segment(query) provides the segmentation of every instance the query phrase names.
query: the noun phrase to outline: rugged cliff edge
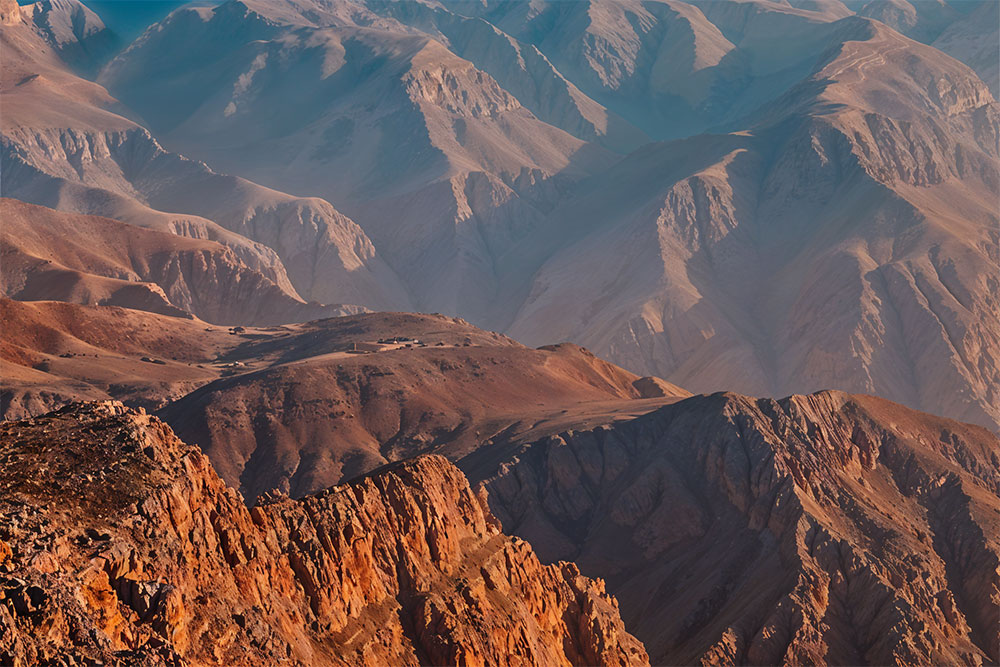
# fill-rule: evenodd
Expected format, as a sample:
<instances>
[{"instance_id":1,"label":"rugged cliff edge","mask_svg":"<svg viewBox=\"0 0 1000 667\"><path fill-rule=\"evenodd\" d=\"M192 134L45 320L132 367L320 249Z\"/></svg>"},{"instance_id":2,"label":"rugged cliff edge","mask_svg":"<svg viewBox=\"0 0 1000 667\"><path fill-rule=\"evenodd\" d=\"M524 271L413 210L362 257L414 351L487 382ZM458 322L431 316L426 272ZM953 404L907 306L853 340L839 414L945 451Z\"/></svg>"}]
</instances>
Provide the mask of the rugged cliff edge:
<instances>
[{"instance_id":1,"label":"rugged cliff edge","mask_svg":"<svg viewBox=\"0 0 1000 667\"><path fill-rule=\"evenodd\" d=\"M822 392L775 401L728 394L696 396L615 426L564 433L531 445L487 483L490 505L506 530L528 539L541 558L573 559L587 575L604 577L619 601L627 627L645 644L654 664L996 664L1000 599L1000 440L988 430L921 413L875 397Z\"/></svg>"},{"instance_id":2,"label":"rugged cliff edge","mask_svg":"<svg viewBox=\"0 0 1000 667\"><path fill-rule=\"evenodd\" d=\"M97 660L138 664L447 664L647 664L644 647L624 630L615 599L605 593L603 582L582 577L573 564L541 565L526 542L505 536L458 469L439 456L428 456L387 467L358 480L297 501L271 496L251 510L220 480L203 454L179 441L162 421L114 402L75 404L37 419L3 423L0 434L0 663L68 665Z\"/></svg>"}]
</instances>

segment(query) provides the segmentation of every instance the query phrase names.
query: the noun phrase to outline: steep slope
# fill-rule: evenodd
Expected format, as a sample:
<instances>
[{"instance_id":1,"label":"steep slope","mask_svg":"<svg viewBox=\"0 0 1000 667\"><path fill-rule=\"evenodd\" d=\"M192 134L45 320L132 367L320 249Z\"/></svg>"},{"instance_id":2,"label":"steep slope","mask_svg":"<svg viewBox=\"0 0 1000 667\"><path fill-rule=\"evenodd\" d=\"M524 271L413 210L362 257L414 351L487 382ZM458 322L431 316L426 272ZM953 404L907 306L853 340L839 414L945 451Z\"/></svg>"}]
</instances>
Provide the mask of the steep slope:
<instances>
[{"instance_id":1,"label":"steep slope","mask_svg":"<svg viewBox=\"0 0 1000 667\"><path fill-rule=\"evenodd\" d=\"M0 429L2 527L0 531L0 660L15 665L67 659L138 664L274 664L287 661L305 665L460 664L649 664L641 644L624 631L614 599L604 593L603 583L582 577L571 563L542 566L526 543L505 537L459 471L440 457L422 457L300 501L274 497L251 510L217 477L204 455L179 441L161 421L113 403L77 404L32 421L3 423Z\"/></svg>"},{"instance_id":2,"label":"steep slope","mask_svg":"<svg viewBox=\"0 0 1000 667\"><path fill-rule=\"evenodd\" d=\"M5 10L13 23L15 16L32 25L34 29L57 52L61 59L77 71L94 75L97 70L121 45L119 37L106 27L99 16L78 0L42 0L24 5L15 11L16 0L8 0L9 9Z\"/></svg>"},{"instance_id":3,"label":"steep slope","mask_svg":"<svg viewBox=\"0 0 1000 667\"><path fill-rule=\"evenodd\" d=\"M245 265L230 248L211 241L191 239L138 227L106 218L65 213L2 197L0 211L4 221L0 243L3 271L0 277L0 294L24 301L54 300L93 305L112 305L183 317L195 316L217 324L267 325L357 313L359 308L305 303L287 293L271 280Z\"/></svg>"},{"instance_id":4,"label":"steep slope","mask_svg":"<svg viewBox=\"0 0 1000 667\"><path fill-rule=\"evenodd\" d=\"M529 446L486 481L490 505L507 530L528 539L543 559L572 558L588 576L602 576L619 599L626 624L647 645L653 664L992 664L998 660L1000 533L1000 439L983 429L919 413L877 398L826 392L774 401L727 394L693 397L631 421L589 431L569 431Z\"/></svg>"},{"instance_id":5,"label":"steep slope","mask_svg":"<svg viewBox=\"0 0 1000 667\"><path fill-rule=\"evenodd\" d=\"M828 25L838 45L804 82L748 120L751 130L644 147L587 186L585 194L553 213L546 225L505 259L511 277L536 272L523 306L507 332L522 341L574 340L634 372L660 376L699 392L729 389L773 395L833 387L878 394L919 408L996 428L1000 423L1000 324L997 192L999 122L996 104L978 78L964 66L877 23L851 18Z\"/></svg>"},{"instance_id":6,"label":"steep slope","mask_svg":"<svg viewBox=\"0 0 1000 667\"><path fill-rule=\"evenodd\" d=\"M368 314L285 328L285 335L255 338L222 360L270 358L269 365L221 378L164 407L159 413L184 439L202 446L224 479L252 499L276 487L294 496L304 495L391 462L424 453L440 453L455 459L486 442L497 447L577 424L600 423L645 412L689 394L667 383L640 379L572 344L532 351L507 338L444 317L402 314ZM405 342L376 342L401 336Z\"/></svg>"},{"instance_id":7,"label":"steep slope","mask_svg":"<svg viewBox=\"0 0 1000 667\"><path fill-rule=\"evenodd\" d=\"M931 43L934 47L969 65L986 82L995 98L1000 98L1000 4L993 2L984 2L966 15L952 23Z\"/></svg>"},{"instance_id":8,"label":"steep slope","mask_svg":"<svg viewBox=\"0 0 1000 667\"><path fill-rule=\"evenodd\" d=\"M101 81L146 119L170 146L225 169L290 192L328 197L361 224L382 255L410 288L416 310L458 312L487 326L495 316L490 304L506 286L496 282L494 260L540 221L570 183L609 163L608 153L538 119L492 77L430 37L402 27L345 25L341 17L300 8L311 3L247 3L234 0L215 7L179 9L118 56L102 74Z\"/></svg>"},{"instance_id":9,"label":"steep slope","mask_svg":"<svg viewBox=\"0 0 1000 667\"><path fill-rule=\"evenodd\" d=\"M381 308L405 307L408 302L404 289L357 225L321 199L293 197L237 178L218 174L202 164L165 151L146 130L125 116L127 112L103 88L72 73L23 11L11 14L0 30L5 59L0 86L4 99L0 156L4 172L3 195L62 210L101 215L166 232L218 241L232 248L243 262L267 276L291 296L329 303L362 302Z\"/></svg>"}]
</instances>

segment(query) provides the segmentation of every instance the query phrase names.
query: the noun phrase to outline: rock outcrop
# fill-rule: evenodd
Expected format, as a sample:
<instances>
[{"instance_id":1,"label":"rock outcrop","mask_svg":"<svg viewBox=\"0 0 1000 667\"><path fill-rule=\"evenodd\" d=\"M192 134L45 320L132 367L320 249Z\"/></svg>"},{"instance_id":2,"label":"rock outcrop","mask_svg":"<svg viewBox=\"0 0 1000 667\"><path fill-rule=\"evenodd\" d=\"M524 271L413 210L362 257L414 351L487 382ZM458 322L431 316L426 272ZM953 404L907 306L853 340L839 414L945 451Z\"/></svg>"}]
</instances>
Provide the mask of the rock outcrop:
<instances>
[{"instance_id":1,"label":"rock outcrop","mask_svg":"<svg viewBox=\"0 0 1000 667\"><path fill-rule=\"evenodd\" d=\"M626 626L644 641L654 664L996 664L1000 621L1000 439L985 429L935 417L872 397L825 392L775 401L728 394L695 397L612 427L564 433L528 447L486 483L490 504L506 530L526 538L543 558L572 559L586 575L604 577L621 603Z\"/></svg>"},{"instance_id":2,"label":"rock outcrop","mask_svg":"<svg viewBox=\"0 0 1000 667\"><path fill-rule=\"evenodd\" d=\"M271 496L252 509L217 477L204 454L180 442L162 421L114 402L76 404L33 420L3 423L0 429L0 662L13 665L118 662L153 665L212 664L384 665L389 664L647 664L644 648L622 626L615 600L604 592L603 583L583 577L572 564L541 565L526 542L505 536L460 472L440 456L423 457L386 468L353 482L298 501Z\"/></svg>"}]
</instances>

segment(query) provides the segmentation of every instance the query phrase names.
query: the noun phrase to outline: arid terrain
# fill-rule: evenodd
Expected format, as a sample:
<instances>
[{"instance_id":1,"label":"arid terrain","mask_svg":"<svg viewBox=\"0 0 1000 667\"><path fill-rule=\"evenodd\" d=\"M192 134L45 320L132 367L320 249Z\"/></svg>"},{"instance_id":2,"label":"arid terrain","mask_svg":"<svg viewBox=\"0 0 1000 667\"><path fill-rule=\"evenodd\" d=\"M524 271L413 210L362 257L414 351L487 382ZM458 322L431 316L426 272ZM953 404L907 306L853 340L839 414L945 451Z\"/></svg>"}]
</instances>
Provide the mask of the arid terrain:
<instances>
[{"instance_id":1,"label":"arid terrain","mask_svg":"<svg viewBox=\"0 0 1000 667\"><path fill-rule=\"evenodd\" d=\"M202 321L108 306L83 306L52 301L22 302L2 298L0 312L7 336L0 343L5 382L0 394L4 418L35 415L73 400L114 398L157 411L185 440L202 446L223 478L251 500L274 488L299 497L394 461L434 451L456 460L478 446L527 440L572 426L629 418L691 394L656 378L640 378L569 344L533 350L502 336L445 316L375 313L263 328L230 328L208 325Z\"/></svg>"},{"instance_id":2,"label":"arid terrain","mask_svg":"<svg viewBox=\"0 0 1000 667\"><path fill-rule=\"evenodd\" d=\"M0 666L196 665L990 665L1000 660L1000 2L982 0L174 0L0 0Z\"/></svg>"},{"instance_id":3,"label":"arid terrain","mask_svg":"<svg viewBox=\"0 0 1000 667\"><path fill-rule=\"evenodd\" d=\"M296 501L276 492L259 497L252 510L216 475L206 455L180 442L159 419L110 402L74 404L42 417L0 425L0 509L5 515L0 541L0 620L6 628L0 654L20 666L62 654L172 665L182 660L243 665L283 658L307 664L497 664L647 664L647 650L653 664L991 664L997 655L1000 549L1000 439L984 429L926 415L880 399L827 392L777 401L724 394L688 398L640 417L589 431L567 431L523 446L473 493L462 472L440 456L417 456ZM500 525L528 541L502 535Z\"/></svg>"},{"instance_id":4,"label":"arid terrain","mask_svg":"<svg viewBox=\"0 0 1000 667\"><path fill-rule=\"evenodd\" d=\"M626 627L644 642L654 664L996 664L998 656L1000 537L1000 439L987 430L927 415L872 397L825 392L775 401L722 393L691 398L627 422L586 430L564 432L525 447L486 482L491 506L506 530L529 540L543 560L572 559L586 573L604 578L620 602Z\"/></svg>"},{"instance_id":5,"label":"arid terrain","mask_svg":"<svg viewBox=\"0 0 1000 667\"><path fill-rule=\"evenodd\" d=\"M570 340L638 375L655 375L699 393L724 390L777 397L829 388L880 395L921 410L999 428L1000 222L995 194L1000 187L997 6L990 0L899 0L792 2L770 0L510 2L235 1L177 8L136 40L112 50L101 18L75 0L18 7L5 0L0 38L4 44L2 146L5 197L217 243L207 275L184 275L204 303L175 304L212 322L247 326L321 318L319 304L446 313L534 346ZM45 284L54 267L39 267L23 298L100 296L107 302L163 309L159 297L90 278L72 289ZM273 295L250 307L251 284L269 282ZM148 251L163 244L144 236ZM136 271L146 283L162 277Z\"/></svg>"},{"instance_id":6,"label":"arid terrain","mask_svg":"<svg viewBox=\"0 0 1000 667\"><path fill-rule=\"evenodd\" d=\"M955 60L931 44L979 18L982 32L992 23L985 4L878 0L852 9L841 2L233 2L177 11L115 58L98 79L118 99L141 114L168 147L277 189L329 198L359 224L406 286L411 308L454 314L532 345L568 339L639 375L656 375L695 391L737 391L774 397L828 388L873 393L918 408L997 429L1000 425L1000 117L984 52L999 60L996 19L990 32L970 36ZM297 113L283 115L290 126L271 123L279 106L293 98ZM183 105L172 102L183 86Z\"/></svg>"}]
</instances>

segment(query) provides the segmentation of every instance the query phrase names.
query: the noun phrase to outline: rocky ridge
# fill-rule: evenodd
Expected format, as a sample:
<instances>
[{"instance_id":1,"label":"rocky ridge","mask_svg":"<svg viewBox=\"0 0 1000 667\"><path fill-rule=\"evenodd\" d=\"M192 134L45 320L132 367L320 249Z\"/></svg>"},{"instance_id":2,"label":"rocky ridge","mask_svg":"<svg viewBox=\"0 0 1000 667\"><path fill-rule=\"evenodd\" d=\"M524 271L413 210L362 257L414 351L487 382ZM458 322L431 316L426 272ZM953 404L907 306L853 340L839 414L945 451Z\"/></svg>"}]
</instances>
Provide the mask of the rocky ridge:
<instances>
[{"instance_id":1,"label":"rocky ridge","mask_svg":"<svg viewBox=\"0 0 1000 667\"><path fill-rule=\"evenodd\" d=\"M572 559L587 575L604 577L621 603L626 626L645 642L654 664L994 664L998 657L1000 542L1000 441L987 430L927 415L872 397L825 392L777 401L727 394L694 397L628 422L591 430L569 431L529 446L485 482L491 506L507 530L528 539L543 559Z\"/></svg>"},{"instance_id":2,"label":"rocky ridge","mask_svg":"<svg viewBox=\"0 0 1000 667\"><path fill-rule=\"evenodd\" d=\"M0 501L0 659L18 666L47 661L62 664L109 660L151 665L210 664L465 664L648 664L644 649L622 626L615 600L604 592L603 583L582 577L572 564L541 565L526 542L506 537L459 471L440 457L420 457L299 501L271 496L252 509L216 476L204 454L180 442L162 421L114 402L71 405L39 418L0 425L0 456L3 462Z\"/></svg>"}]
</instances>

